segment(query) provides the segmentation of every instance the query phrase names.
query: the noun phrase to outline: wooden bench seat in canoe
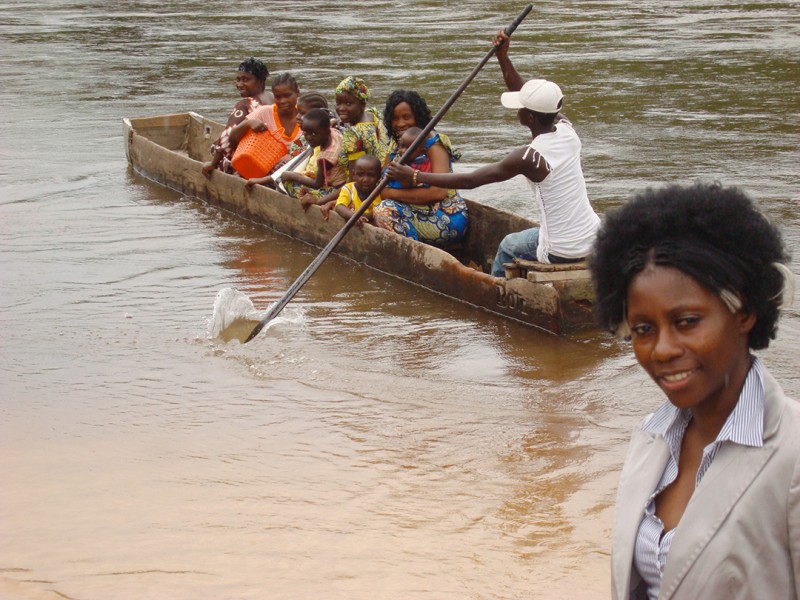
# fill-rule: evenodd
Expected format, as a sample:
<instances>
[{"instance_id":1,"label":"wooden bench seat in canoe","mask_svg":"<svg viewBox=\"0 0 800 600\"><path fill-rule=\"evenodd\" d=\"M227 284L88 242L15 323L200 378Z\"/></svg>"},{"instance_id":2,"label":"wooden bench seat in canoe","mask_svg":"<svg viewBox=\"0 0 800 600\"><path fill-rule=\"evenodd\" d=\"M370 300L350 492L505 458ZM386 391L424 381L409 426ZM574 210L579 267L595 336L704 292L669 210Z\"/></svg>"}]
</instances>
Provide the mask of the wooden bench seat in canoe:
<instances>
[{"instance_id":1,"label":"wooden bench seat in canoe","mask_svg":"<svg viewBox=\"0 0 800 600\"><path fill-rule=\"evenodd\" d=\"M531 270L524 261L515 266L521 276L510 279L493 277L489 274L499 245L506 234L535 227L537 223L531 219L465 198L470 216L469 232L459 243L438 248L374 227L355 228L337 247L336 253L369 267L487 311L561 335L596 327L592 307L594 294L588 274L580 265L540 265ZM325 220L320 210L304 211L296 200L265 186L257 186L248 191L242 178L218 172L208 179L201 172L202 163L210 159L210 144L219 136L225 125L193 113L177 114L124 119L126 155L134 171L187 197L197 198L265 225L275 231L321 248L340 232L342 219Z\"/></svg>"},{"instance_id":2,"label":"wooden bench seat in canoe","mask_svg":"<svg viewBox=\"0 0 800 600\"><path fill-rule=\"evenodd\" d=\"M515 258L509 263L504 263L505 275L506 279L525 278L533 282L541 283L568 280L591 279L587 261L582 261L573 263L549 264L519 258Z\"/></svg>"}]
</instances>

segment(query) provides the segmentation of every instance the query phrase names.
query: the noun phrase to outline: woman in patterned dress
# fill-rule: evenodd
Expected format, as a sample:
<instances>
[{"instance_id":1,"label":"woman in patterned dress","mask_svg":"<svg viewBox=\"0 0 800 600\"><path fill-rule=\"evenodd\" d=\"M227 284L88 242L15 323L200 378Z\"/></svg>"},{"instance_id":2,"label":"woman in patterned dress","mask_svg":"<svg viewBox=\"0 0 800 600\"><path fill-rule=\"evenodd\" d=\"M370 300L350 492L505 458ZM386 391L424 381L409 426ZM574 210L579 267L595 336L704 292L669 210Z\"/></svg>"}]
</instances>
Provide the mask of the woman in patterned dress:
<instances>
[{"instance_id":1,"label":"woman in patterned dress","mask_svg":"<svg viewBox=\"0 0 800 600\"><path fill-rule=\"evenodd\" d=\"M340 160L342 167L349 173L351 164L360 156L364 154L370 154L376 156L385 167L389 151L388 145L389 139L383 123L377 110L367 105L370 95L369 89L361 78L351 76L344 79L337 87L335 91L336 101L336 110L346 128L343 134L342 154Z\"/></svg>"},{"instance_id":2,"label":"woman in patterned dress","mask_svg":"<svg viewBox=\"0 0 800 600\"><path fill-rule=\"evenodd\" d=\"M335 91L336 111L343 125L340 165L344 170L350 182L350 168L358 158L365 154L376 156L384 167L387 163L389 151L389 139L379 113L376 109L366 106L371 94L362 78L350 76L340 82ZM308 194L301 198L301 203L306 211L310 205L319 205L326 216L333 208L338 197L338 191L334 191L318 199Z\"/></svg>"},{"instance_id":3,"label":"woman in patterned dress","mask_svg":"<svg viewBox=\"0 0 800 600\"><path fill-rule=\"evenodd\" d=\"M382 201L374 210L375 225L419 241L440 246L446 246L460 241L466 233L468 222L467 207L457 190L419 185L406 188L386 187L382 192ZM391 140L392 147L396 148L400 137L411 127L425 128L431 120L431 113L424 99L415 91L397 90L392 93L387 101L384 113L384 123ZM455 149L446 135L432 131L424 142L425 153L430 160L432 173L452 173L452 163L460 158L460 153Z\"/></svg>"}]
</instances>

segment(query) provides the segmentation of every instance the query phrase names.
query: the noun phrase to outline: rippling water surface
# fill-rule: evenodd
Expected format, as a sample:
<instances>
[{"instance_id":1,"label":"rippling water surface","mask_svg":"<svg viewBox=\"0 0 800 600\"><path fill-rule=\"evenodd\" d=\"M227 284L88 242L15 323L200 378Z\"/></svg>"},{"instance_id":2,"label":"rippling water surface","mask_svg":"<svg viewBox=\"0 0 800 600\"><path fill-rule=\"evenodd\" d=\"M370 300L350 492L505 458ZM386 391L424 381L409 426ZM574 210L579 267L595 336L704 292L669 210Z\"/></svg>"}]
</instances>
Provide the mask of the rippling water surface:
<instances>
[{"instance_id":1,"label":"rippling water surface","mask_svg":"<svg viewBox=\"0 0 800 600\"><path fill-rule=\"evenodd\" d=\"M219 290L235 287L262 310L279 298L319 251L151 183L130 172L125 160L120 119L193 110L223 121L237 95L232 83L237 63L251 54L267 59L273 73L292 70L304 90L330 92L343 75L360 74L368 81L378 106L398 86L420 90L435 111L488 50L490 35L513 19L524 5L480 2L212 2L136 1L116 4L57 0L0 2L0 301L2 322L0 404L0 598L603 598L608 596L608 550L613 496L630 429L660 398L623 346L597 334L561 339L496 318L333 256L298 294L280 321L245 347L208 334ZM589 194L600 213L646 185L703 178L745 186L780 224L792 249L798 248L798 2L611 2L538 2L512 41L512 55L521 73L556 79L566 91L567 112L582 135ZM464 152L463 170L499 158L527 137L498 99L503 81L492 61L441 123ZM789 311L765 360L790 394L800 396L797 309ZM469 193L472 198L535 217L524 182L514 180Z\"/></svg>"}]
</instances>

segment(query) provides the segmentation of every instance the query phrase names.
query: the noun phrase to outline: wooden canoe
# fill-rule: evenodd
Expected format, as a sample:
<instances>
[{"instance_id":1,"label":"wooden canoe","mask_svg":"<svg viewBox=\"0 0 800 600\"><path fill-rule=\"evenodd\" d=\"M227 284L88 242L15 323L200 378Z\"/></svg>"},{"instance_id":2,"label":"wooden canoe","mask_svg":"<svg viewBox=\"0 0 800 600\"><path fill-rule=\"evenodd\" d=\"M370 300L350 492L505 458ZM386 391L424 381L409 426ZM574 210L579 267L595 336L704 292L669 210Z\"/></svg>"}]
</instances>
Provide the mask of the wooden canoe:
<instances>
[{"instance_id":1,"label":"wooden canoe","mask_svg":"<svg viewBox=\"0 0 800 600\"><path fill-rule=\"evenodd\" d=\"M531 220L469 200L469 230L465 240L456 248L445 250L415 241L376 227L354 228L337 247L336 252L378 270L490 312L559 334L563 334L592 327L592 289L588 271L573 266L563 269L531 262L507 271L508 278L498 278L488 275L498 243L508 233L537 225ZM259 185L248 193L242 178L216 171L209 180L201 174L201 163L210 158L210 145L219 135L222 125L192 112L152 117L123 119L127 158L135 171L147 178L185 194L215 204L295 238L323 248L344 222L334 214L327 222L315 206L305 213L298 201L271 189Z\"/></svg>"}]
</instances>

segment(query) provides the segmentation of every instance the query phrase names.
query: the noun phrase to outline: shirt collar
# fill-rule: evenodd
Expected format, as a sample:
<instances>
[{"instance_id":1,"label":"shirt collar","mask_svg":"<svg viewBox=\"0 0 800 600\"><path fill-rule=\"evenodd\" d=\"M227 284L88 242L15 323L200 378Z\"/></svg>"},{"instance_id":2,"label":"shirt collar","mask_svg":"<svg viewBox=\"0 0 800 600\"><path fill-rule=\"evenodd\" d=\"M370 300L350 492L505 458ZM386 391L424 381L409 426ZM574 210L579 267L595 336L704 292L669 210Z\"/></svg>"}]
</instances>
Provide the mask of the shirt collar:
<instances>
[{"instance_id":1,"label":"shirt collar","mask_svg":"<svg viewBox=\"0 0 800 600\"><path fill-rule=\"evenodd\" d=\"M755 356L736 405L724 424L717 437L715 442L729 441L742 445L757 447L763 446L764 397L763 370L760 359ZM643 427L643 431L663 437L667 442L676 437L681 437L691 417L688 409L680 410L666 401L652 416Z\"/></svg>"}]
</instances>

